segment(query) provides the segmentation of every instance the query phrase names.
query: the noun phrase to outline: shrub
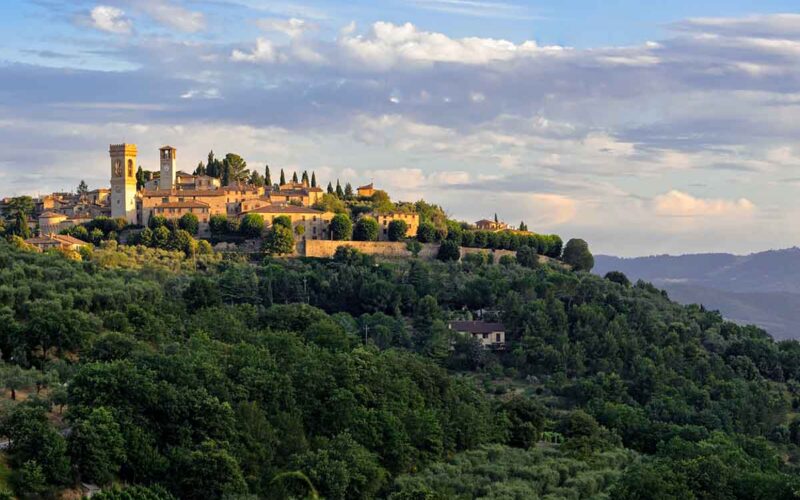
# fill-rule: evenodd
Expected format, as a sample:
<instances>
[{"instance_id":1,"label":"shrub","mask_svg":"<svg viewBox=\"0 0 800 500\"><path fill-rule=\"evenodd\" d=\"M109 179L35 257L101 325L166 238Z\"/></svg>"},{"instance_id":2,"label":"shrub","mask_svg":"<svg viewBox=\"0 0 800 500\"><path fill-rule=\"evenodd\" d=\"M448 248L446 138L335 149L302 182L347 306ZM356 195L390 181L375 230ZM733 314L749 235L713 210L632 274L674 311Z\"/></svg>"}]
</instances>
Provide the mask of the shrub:
<instances>
[{"instance_id":1,"label":"shrub","mask_svg":"<svg viewBox=\"0 0 800 500\"><path fill-rule=\"evenodd\" d=\"M376 241L378 238L379 226L376 220L372 217L364 216L358 220L353 231L353 239L357 241Z\"/></svg>"},{"instance_id":2,"label":"shrub","mask_svg":"<svg viewBox=\"0 0 800 500\"><path fill-rule=\"evenodd\" d=\"M262 235L264 228L264 221L262 215L252 214L246 214L242 219L239 226L239 232L242 236L250 238L257 238Z\"/></svg>"},{"instance_id":3,"label":"shrub","mask_svg":"<svg viewBox=\"0 0 800 500\"><path fill-rule=\"evenodd\" d=\"M292 231L288 228L281 224L276 224L268 231L264 241L264 250L271 255L284 255L293 253L295 248L295 243Z\"/></svg>"},{"instance_id":4,"label":"shrub","mask_svg":"<svg viewBox=\"0 0 800 500\"><path fill-rule=\"evenodd\" d=\"M389 241L399 241L403 239L407 236L408 224L403 220L392 220L388 225L387 232Z\"/></svg>"},{"instance_id":5,"label":"shrub","mask_svg":"<svg viewBox=\"0 0 800 500\"><path fill-rule=\"evenodd\" d=\"M331 239L340 241L352 239L353 226L349 216L345 214L336 214L333 218L330 224Z\"/></svg>"},{"instance_id":6,"label":"shrub","mask_svg":"<svg viewBox=\"0 0 800 500\"><path fill-rule=\"evenodd\" d=\"M183 230L187 231L190 235L196 235L199 230L199 219L195 214L191 213L187 213L180 218L178 222L178 227Z\"/></svg>"},{"instance_id":7,"label":"shrub","mask_svg":"<svg viewBox=\"0 0 800 500\"><path fill-rule=\"evenodd\" d=\"M442 242L439 248L437 256L438 259L444 261L458 261L460 258L460 248L458 244L453 241L447 240Z\"/></svg>"}]
</instances>

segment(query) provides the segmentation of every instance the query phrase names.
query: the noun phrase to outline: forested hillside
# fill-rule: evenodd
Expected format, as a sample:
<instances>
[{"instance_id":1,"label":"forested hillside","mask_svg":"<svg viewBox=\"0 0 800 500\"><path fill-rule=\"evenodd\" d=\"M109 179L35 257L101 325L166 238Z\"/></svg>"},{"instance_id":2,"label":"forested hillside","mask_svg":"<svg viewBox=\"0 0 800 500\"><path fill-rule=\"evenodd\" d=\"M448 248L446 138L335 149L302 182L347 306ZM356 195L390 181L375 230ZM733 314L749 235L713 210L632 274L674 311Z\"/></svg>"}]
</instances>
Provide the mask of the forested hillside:
<instances>
[{"instance_id":1,"label":"forested hillside","mask_svg":"<svg viewBox=\"0 0 800 500\"><path fill-rule=\"evenodd\" d=\"M796 499L800 437L800 343L793 341L775 342L758 328L737 326L702 308L679 306L646 282L631 284L621 275L602 277L537 264L535 259L493 265L477 254L463 262L379 261L344 249L332 260L267 259L256 264L212 257L186 260L181 253L107 246L82 262L20 250L0 241L0 347L4 393L0 431L11 440L7 453L6 495L49 496L87 481L105 489L97 498L390 498L395 499L494 498L723 498ZM508 345L504 351L490 351L449 331L446 320L480 316L506 324Z\"/></svg>"}]
</instances>

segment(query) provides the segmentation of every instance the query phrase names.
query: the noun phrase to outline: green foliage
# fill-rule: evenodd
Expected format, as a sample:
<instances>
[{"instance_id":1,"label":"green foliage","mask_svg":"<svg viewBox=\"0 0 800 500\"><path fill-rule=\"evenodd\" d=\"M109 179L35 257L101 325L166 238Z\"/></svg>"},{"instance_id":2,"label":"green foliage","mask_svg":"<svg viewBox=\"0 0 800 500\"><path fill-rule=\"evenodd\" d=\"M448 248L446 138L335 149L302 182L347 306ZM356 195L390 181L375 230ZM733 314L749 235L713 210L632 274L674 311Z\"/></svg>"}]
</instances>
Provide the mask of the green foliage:
<instances>
[{"instance_id":1,"label":"green foliage","mask_svg":"<svg viewBox=\"0 0 800 500\"><path fill-rule=\"evenodd\" d=\"M432 243L437 241L437 234L436 227L432 223L428 222L421 222L418 228L416 238L421 243Z\"/></svg>"},{"instance_id":2,"label":"green foliage","mask_svg":"<svg viewBox=\"0 0 800 500\"><path fill-rule=\"evenodd\" d=\"M347 207L344 201L341 200L332 193L328 192L323 195L314 205L313 208L323 211L332 212L339 214L347 214Z\"/></svg>"},{"instance_id":3,"label":"green foliage","mask_svg":"<svg viewBox=\"0 0 800 500\"><path fill-rule=\"evenodd\" d=\"M388 225L387 233L389 241L400 241L406 238L408 230L408 224L403 220L397 219L399 220L392 220Z\"/></svg>"},{"instance_id":4,"label":"green foliage","mask_svg":"<svg viewBox=\"0 0 800 500\"><path fill-rule=\"evenodd\" d=\"M630 281L625 274L619 271L610 271L603 277L608 280L619 284L625 287L632 285Z\"/></svg>"},{"instance_id":5,"label":"green foliage","mask_svg":"<svg viewBox=\"0 0 800 500\"><path fill-rule=\"evenodd\" d=\"M564 262L572 266L576 271L590 271L594 266L594 259L588 248L588 244L583 239L572 239L567 242L563 252L563 257Z\"/></svg>"},{"instance_id":6,"label":"green foliage","mask_svg":"<svg viewBox=\"0 0 800 500\"><path fill-rule=\"evenodd\" d=\"M209 222L210 230L213 236L219 236L227 234L229 230L229 224L228 219L225 215L215 214L210 217Z\"/></svg>"},{"instance_id":7,"label":"green foliage","mask_svg":"<svg viewBox=\"0 0 800 500\"><path fill-rule=\"evenodd\" d=\"M356 223L353 232L353 240L358 241L378 241L379 226L377 222L374 218L367 216L361 216Z\"/></svg>"},{"instance_id":8,"label":"green foliage","mask_svg":"<svg viewBox=\"0 0 800 500\"><path fill-rule=\"evenodd\" d=\"M264 240L263 248L265 252L271 255L284 255L293 253L295 249L295 243L293 234L291 229L282 224L276 223L269 229Z\"/></svg>"},{"instance_id":9,"label":"green foliage","mask_svg":"<svg viewBox=\"0 0 800 500\"><path fill-rule=\"evenodd\" d=\"M353 233L353 225L348 215L341 213L339 213L332 218L330 225L330 232L333 240L342 241L351 240Z\"/></svg>"},{"instance_id":10,"label":"green foliage","mask_svg":"<svg viewBox=\"0 0 800 500\"><path fill-rule=\"evenodd\" d=\"M199 219L195 214L191 213L186 213L179 219L178 223L178 227L183 230L187 231L190 235L196 235L199 230Z\"/></svg>"},{"instance_id":11,"label":"green foliage","mask_svg":"<svg viewBox=\"0 0 800 500\"><path fill-rule=\"evenodd\" d=\"M292 231L293 227L292 221L290 217L286 215L276 216L272 221L272 225L273 227L277 225L282 226Z\"/></svg>"},{"instance_id":12,"label":"green foliage","mask_svg":"<svg viewBox=\"0 0 800 500\"><path fill-rule=\"evenodd\" d=\"M249 238L260 238L263 232L265 223L262 215L250 213L252 214L246 214L242 219L239 225L239 233L243 236Z\"/></svg>"},{"instance_id":13,"label":"green foliage","mask_svg":"<svg viewBox=\"0 0 800 500\"><path fill-rule=\"evenodd\" d=\"M458 244L454 241L446 240L441 243L437 254L437 258L442 261L458 261L460 258L460 248Z\"/></svg>"},{"instance_id":14,"label":"green foliage","mask_svg":"<svg viewBox=\"0 0 800 500\"><path fill-rule=\"evenodd\" d=\"M112 481L119 471L126 455L124 447L125 442L119 426L111 412L107 408L100 407L92 410L88 416L75 422L69 440L69 453L83 480L101 485L105 485Z\"/></svg>"},{"instance_id":15,"label":"green foliage","mask_svg":"<svg viewBox=\"0 0 800 500\"><path fill-rule=\"evenodd\" d=\"M158 485L150 486L135 485L122 488L117 486L102 491L93 495L92 498L95 500L178 500L164 488Z\"/></svg>"}]
</instances>

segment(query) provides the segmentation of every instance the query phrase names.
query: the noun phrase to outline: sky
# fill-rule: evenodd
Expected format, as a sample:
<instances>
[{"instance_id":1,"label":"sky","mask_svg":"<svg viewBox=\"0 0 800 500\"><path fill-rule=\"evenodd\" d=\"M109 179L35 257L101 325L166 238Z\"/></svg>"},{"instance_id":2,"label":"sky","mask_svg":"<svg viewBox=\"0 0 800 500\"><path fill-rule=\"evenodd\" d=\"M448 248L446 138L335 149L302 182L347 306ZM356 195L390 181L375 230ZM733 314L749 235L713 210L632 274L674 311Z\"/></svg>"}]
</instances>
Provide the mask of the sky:
<instances>
[{"instance_id":1,"label":"sky","mask_svg":"<svg viewBox=\"0 0 800 500\"><path fill-rule=\"evenodd\" d=\"M455 219L470 221L497 216L514 226L523 220L532 231L586 239L594 252L626 256L724 251L744 253L800 244L800 21L797 0L682 0L662 1L604 0L521 1L509 0L301 0L286 2L263 0L2 0L0 6L0 151L0 197L74 189L82 178L92 187L108 187L110 174L109 143L137 143L142 167L156 170L160 145L176 146L179 168L190 172L212 149L219 157L230 151L242 155L253 170L315 171L323 185L338 178L355 186L372 181L396 200L437 202Z\"/></svg>"}]
</instances>

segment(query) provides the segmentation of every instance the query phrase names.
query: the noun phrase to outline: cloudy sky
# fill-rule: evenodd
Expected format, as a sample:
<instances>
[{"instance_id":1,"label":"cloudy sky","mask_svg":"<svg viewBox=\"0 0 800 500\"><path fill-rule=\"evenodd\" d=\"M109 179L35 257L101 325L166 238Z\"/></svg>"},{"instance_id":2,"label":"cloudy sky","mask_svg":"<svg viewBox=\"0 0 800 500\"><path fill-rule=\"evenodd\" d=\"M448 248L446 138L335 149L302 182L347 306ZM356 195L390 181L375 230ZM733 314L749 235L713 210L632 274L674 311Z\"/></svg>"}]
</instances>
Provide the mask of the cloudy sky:
<instances>
[{"instance_id":1,"label":"cloudy sky","mask_svg":"<svg viewBox=\"0 0 800 500\"><path fill-rule=\"evenodd\" d=\"M210 151L240 153L252 168L315 170L319 179L374 183L404 201L422 198L443 205L454 218L471 221L497 214L514 225L523 219L532 230L588 239L595 252L630 255L708 251L747 252L800 244L800 16L796 0L678 0L643 3L639 0L496 1L492 0L342 0L282 2L266 0L10 0L0 2L0 151L0 196L72 189L82 177L94 188L109 184L108 143L136 142L143 167L156 168L158 146L175 145L181 169L190 170Z\"/></svg>"}]
</instances>

